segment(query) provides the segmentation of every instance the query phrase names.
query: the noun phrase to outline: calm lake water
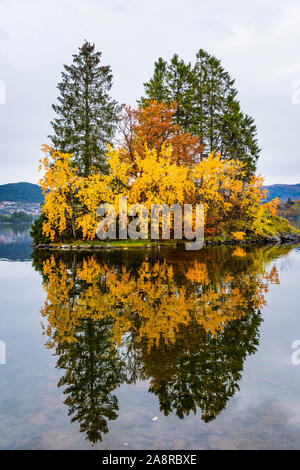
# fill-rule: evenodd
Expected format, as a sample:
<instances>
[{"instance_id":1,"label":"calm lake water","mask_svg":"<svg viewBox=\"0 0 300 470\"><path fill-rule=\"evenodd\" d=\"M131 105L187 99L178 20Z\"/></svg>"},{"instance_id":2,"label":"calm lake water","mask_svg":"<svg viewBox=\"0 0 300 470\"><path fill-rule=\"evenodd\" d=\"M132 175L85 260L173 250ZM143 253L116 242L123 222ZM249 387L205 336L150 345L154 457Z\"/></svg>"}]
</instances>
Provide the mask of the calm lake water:
<instances>
[{"instance_id":1,"label":"calm lake water","mask_svg":"<svg viewBox=\"0 0 300 470\"><path fill-rule=\"evenodd\" d=\"M300 449L300 365L292 363L292 342L300 338L300 248L288 246L274 247L213 247L194 252L175 249L114 251L96 255L31 253L27 227L0 226L0 339L6 343L6 364L0 364L0 449Z\"/></svg>"}]
</instances>

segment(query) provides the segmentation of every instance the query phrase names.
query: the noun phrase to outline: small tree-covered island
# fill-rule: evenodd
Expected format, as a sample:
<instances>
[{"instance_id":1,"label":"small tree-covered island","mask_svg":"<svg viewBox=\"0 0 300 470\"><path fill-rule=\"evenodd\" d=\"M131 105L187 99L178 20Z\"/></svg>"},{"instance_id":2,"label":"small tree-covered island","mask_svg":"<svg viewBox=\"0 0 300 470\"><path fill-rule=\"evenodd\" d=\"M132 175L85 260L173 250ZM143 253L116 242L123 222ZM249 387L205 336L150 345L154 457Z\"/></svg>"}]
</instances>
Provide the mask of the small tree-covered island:
<instances>
[{"instance_id":1,"label":"small tree-covered island","mask_svg":"<svg viewBox=\"0 0 300 470\"><path fill-rule=\"evenodd\" d=\"M95 45L85 41L70 66L65 65L59 89L58 103L52 107L56 115L52 122L53 133L50 137L51 143L42 147L44 154L39 166L43 174L40 183L45 199L40 217L33 223L31 233L35 246L42 248L80 248L144 246L160 243L174 244L174 213L170 217L171 231L170 240L130 239L99 240L96 233L100 218L96 212L100 204L113 204L118 218L120 196L126 197L129 204L143 204L150 215L152 205L192 205L203 204L205 244L295 241L300 239L300 232L290 226L287 220L276 215L278 199L267 200L266 191L262 190L263 178L255 173L260 150L257 142L255 120L241 110L233 80L222 67L219 60L200 49L193 64L187 63L176 55L168 63L161 58L155 63L153 77L145 85L145 96L140 99L136 109L124 105L120 106L111 96L112 78L111 68L101 64L101 53L95 50ZM128 225L133 217L129 215L127 219Z\"/></svg>"}]
</instances>

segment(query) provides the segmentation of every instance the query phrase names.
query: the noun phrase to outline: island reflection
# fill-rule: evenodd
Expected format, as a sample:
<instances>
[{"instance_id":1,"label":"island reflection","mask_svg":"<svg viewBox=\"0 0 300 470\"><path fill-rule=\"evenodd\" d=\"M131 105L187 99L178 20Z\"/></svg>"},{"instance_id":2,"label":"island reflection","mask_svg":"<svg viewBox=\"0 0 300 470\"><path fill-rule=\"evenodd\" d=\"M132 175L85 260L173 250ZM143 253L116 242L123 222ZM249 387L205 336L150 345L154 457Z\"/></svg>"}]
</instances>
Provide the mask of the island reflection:
<instances>
[{"instance_id":1,"label":"island reflection","mask_svg":"<svg viewBox=\"0 0 300 470\"><path fill-rule=\"evenodd\" d=\"M265 296L270 284L279 283L276 267L267 267L270 261L289 251L290 247L265 247L250 249L220 247L202 250L196 253L174 250L139 252L96 255L33 253L33 264L42 274L46 300L41 310L43 331L47 338L46 345L57 357L57 367L63 372L57 387L63 387L71 420L80 422L80 429L93 444L102 440L102 436L109 431L109 421L117 419L119 406L115 390L124 383L133 384L140 380L148 380L149 391L157 396L163 414L175 413L180 418L198 412L204 422L210 422L225 409L227 402L238 390L245 359L256 352L259 342L259 328L262 321L261 309L265 304Z\"/></svg>"}]
</instances>

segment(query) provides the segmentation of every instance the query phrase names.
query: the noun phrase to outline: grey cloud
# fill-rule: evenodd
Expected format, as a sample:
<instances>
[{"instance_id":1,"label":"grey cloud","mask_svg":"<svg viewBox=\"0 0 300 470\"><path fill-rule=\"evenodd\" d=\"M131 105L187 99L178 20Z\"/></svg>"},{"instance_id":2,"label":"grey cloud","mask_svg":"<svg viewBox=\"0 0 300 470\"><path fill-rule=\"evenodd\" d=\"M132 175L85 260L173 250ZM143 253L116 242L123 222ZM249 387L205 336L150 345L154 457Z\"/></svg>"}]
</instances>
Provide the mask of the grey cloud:
<instances>
[{"instance_id":1,"label":"grey cloud","mask_svg":"<svg viewBox=\"0 0 300 470\"><path fill-rule=\"evenodd\" d=\"M236 0L203 2L196 0L151 0L104 1L100 0L0 0L0 79L6 82L7 100L5 105L0 105L0 148L1 174L0 183L22 180L36 182L38 178L37 167L41 144L45 142L50 131L49 123L52 116L51 104L56 100L57 92L56 87L64 63L70 63L73 54L85 38L96 43L97 48L103 52L103 62L111 64L114 76L113 95L119 101L134 104L143 92L143 82L149 79L153 70L153 62L160 56L168 59L176 52L187 60L193 60L196 51L201 47L220 58L224 66L236 80L242 108L256 119L262 151L258 171L266 176L267 183L300 181L298 130L300 122L300 105L291 104L292 82L300 78L299 40L300 36L300 4L295 0L255 0L249 3Z\"/></svg>"}]
</instances>

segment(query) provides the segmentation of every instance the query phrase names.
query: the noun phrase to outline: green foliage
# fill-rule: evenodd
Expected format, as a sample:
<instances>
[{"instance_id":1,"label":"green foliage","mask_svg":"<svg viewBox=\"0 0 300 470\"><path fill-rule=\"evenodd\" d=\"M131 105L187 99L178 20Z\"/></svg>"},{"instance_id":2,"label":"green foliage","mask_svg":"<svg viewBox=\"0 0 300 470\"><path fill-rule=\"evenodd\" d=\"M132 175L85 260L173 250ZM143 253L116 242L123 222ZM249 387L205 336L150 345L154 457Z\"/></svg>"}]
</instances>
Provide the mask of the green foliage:
<instances>
[{"instance_id":1,"label":"green foliage","mask_svg":"<svg viewBox=\"0 0 300 470\"><path fill-rule=\"evenodd\" d=\"M264 217L264 218L261 225L262 233L262 235L268 237L279 236L282 234L300 233L299 231L290 225L289 221L282 217L277 216L273 216Z\"/></svg>"},{"instance_id":2,"label":"green foliage","mask_svg":"<svg viewBox=\"0 0 300 470\"><path fill-rule=\"evenodd\" d=\"M0 215L0 222L8 222L12 223L23 222L28 222L32 221L32 216L24 212L20 211L9 214Z\"/></svg>"},{"instance_id":3,"label":"green foliage","mask_svg":"<svg viewBox=\"0 0 300 470\"><path fill-rule=\"evenodd\" d=\"M56 367L60 370L65 372L58 382L58 387L63 387L66 398L64 402L69 408L68 414L72 417L71 422L80 422L80 432L86 433L86 438L94 444L102 440L102 436L109 432L108 423L118 418L119 407L117 397L112 393L125 381L125 375L122 369L123 364L118 350L111 347L110 334L112 323L109 319L102 319L96 322L89 318L80 321L75 333L77 342L65 342L56 347L55 354L58 358Z\"/></svg>"},{"instance_id":4,"label":"green foliage","mask_svg":"<svg viewBox=\"0 0 300 470\"><path fill-rule=\"evenodd\" d=\"M256 234L246 229L246 240L255 241L261 238L280 237L281 235L294 234L300 234L300 231L291 225L289 221L282 217L278 216L273 216L270 214L262 218L261 225L261 233L259 236ZM245 221L243 220L236 219L231 221L224 223L220 236L210 236L206 237L206 241L211 241L215 243L223 243L229 240L233 240L232 232L237 231L244 231Z\"/></svg>"},{"instance_id":5,"label":"green foliage","mask_svg":"<svg viewBox=\"0 0 300 470\"><path fill-rule=\"evenodd\" d=\"M169 64L161 58L155 63L153 76L148 83L144 83L146 96L141 99L140 103L145 106L148 99L153 100L163 101L169 104L176 99L178 105L176 122L185 130L199 137L204 147L202 157L206 156L213 151L219 151L224 158L237 158L246 164L247 176L254 174L260 150L257 144L256 133L256 127L252 118L241 111L239 102L236 97L238 92L234 87L234 81L221 65L220 61L202 49L196 54L196 61L194 66L179 59L178 55L174 55Z\"/></svg>"},{"instance_id":6,"label":"green foliage","mask_svg":"<svg viewBox=\"0 0 300 470\"><path fill-rule=\"evenodd\" d=\"M52 106L57 116L51 123L54 131L53 135L49 136L55 149L69 153L74 153L73 163L77 165L82 175L87 176L91 173L92 168L96 168L102 172L106 170L105 155L107 149L106 144L112 142L120 109L116 102L109 95L112 85L112 75L110 66L100 66L101 53L95 51L95 46L86 41L79 49L79 53L73 56L73 64L69 66L65 65L62 74L62 81L57 87L60 93L57 104Z\"/></svg>"},{"instance_id":7,"label":"green foliage","mask_svg":"<svg viewBox=\"0 0 300 470\"><path fill-rule=\"evenodd\" d=\"M32 238L34 243L36 244L49 243L50 239L43 234L42 227L43 222L46 220L45 215L42 213L32 224L31 226L30 235Z\"/></svg>"}]
</instances>

